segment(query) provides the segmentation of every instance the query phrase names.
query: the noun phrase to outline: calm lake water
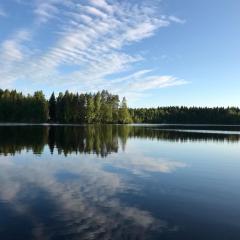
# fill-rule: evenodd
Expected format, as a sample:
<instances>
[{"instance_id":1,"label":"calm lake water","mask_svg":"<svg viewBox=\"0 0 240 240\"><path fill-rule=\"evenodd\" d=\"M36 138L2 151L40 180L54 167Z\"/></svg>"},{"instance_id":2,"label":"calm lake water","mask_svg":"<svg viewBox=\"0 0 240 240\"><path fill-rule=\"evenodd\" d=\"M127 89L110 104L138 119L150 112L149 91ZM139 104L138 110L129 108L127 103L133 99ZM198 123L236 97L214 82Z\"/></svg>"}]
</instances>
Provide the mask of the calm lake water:
<instances>
[{"instance_id":1,"label":"calm lake water","mask_svg":"<svg viewBox=\"0 0 240 240\"><path fill-rule=\"evenodd\" d=\"M0 126L0 240L31 239L44 240L81 239L85 240L102 239L143 239L200 240L213 239L240 240L240 128L236 126L229 127L209 126L173 126L153 125L131 126L104 125L97 126Z\"/></svg>"}]
</instances>

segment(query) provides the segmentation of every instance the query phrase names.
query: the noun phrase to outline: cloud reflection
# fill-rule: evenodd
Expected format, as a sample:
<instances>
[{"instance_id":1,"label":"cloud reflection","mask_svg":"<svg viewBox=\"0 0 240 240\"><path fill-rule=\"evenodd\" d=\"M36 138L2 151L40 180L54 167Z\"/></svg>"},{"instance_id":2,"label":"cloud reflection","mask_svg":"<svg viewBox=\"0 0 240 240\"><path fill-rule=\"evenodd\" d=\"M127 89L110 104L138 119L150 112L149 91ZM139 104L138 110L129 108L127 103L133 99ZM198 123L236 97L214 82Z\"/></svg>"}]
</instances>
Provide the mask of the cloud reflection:
<instances>
[{"instance_id":1,"label":"cloud reflection","mask_svg":"<svg viewBox=\"0 0 240 240\"><path fill-rule=\"evenodd\" d=\"M143 239L155 232L168 231L176 228L176 226L171 226L165 221L156 218L151 213L136 206L130 206L118 197L119 194L139 191L136 185L130 184L118 173L109 172L104 168L108 164L134 172L138 172L138 174L145 172L160 172L169 173L177 169L185 166L183 163L173 162L146 157L138 158L141 157L121 159L119 155L113 155L109 158L102 159L92 155L70 155L66 158L62 155L55 155L45 154L40 157L26 152L24 154L8 157L0 156L0 201L9 204L12 209L23 216L28 217L33 225L32 234L34 239L52 239L51 236L56 236L60 239L66 237L70 239ZM35 204L39 201L42 201L39 207L45 207L50 210L43 216L37 212ZM49 220L54 225L50 227L46 224Z\"/></svg>"},{"instance_id":2,"label":"cloud reflection","mask_svg":"<svg viewBox=\"0 0 240 240\"><path fill-rule=\"evenodd\" d=\"M120 168L127 170L132 173L135 174L140 175L148 173L171 173L175 171L180 168L184 168L187 167L187 164L182 162L175 161L171 161L169 160L156 157L145 156L140 154L136 154L132 155L130 154L126 154L123 156L125 157L120 160L114 162L114 166Z\"/></svg>"}]
</instances>

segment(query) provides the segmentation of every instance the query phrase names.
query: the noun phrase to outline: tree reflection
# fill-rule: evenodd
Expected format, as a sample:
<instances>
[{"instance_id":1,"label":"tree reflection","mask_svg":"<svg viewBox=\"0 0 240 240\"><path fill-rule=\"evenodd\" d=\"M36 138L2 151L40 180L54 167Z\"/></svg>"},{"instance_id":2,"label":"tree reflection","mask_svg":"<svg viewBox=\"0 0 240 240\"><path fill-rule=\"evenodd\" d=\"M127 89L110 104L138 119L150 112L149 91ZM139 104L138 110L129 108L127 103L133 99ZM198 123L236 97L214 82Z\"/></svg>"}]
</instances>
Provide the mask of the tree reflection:
<instances>
[{"instance_id":1,"label":"tree reflection","mask_svg":"<svg viewBox=\"0 0 240 240\"><path fill-rule=\"evenodd\" d=\"M36 154L40 154L43 150L46 143L47 143L48 129L44 127L36 126L24 126L12 127L9 126L5 127L0 127L0 154L6 155L9 154L14 155L14 154L22 151L23 150L32 151Z\"/></svg>"},{"instance_id":2,"label":"tree reflection","mask_svg":"<svg viewBox=\"0 0 240 240\"><path fill-rule=\"evenodd\" d=\"M120 146L124 151L129 138L139 138L157 140L162 140L175 142L198 141L217 141L238 142L240 138L240 134L225 134L217 132L200 132L178 131L175 129L159 129L158 127L148 126L116 125L98 125L64 126L0 126L0 154L6 155L9 154L13 155L22 151L23 150L27 151L31 150L36 154L41 154L47 144L52 155L55 150L60 154L66 155L76 153L95 154L102 157L106 157L109 153L118 152Z\"/></svg>"},{"instance_id":3,"label":"tree reflection","mask_svg":"<svg viewBox=\"0 0 240 240\"><path fill-rule=\"evenodd\" d=\"M118 131L117 126L113 125L87 125L89 126L73 127L75 126L52 127L50 128L49 132L55 132L48 135L55 138L54 139L50 139L51 145L50 149L53 149L53 143L54 141L59 154L63 153L65 155L72 153L95 153L103 157L108 155L109 153L118 151Z\"/></svg>"}]
</instances>

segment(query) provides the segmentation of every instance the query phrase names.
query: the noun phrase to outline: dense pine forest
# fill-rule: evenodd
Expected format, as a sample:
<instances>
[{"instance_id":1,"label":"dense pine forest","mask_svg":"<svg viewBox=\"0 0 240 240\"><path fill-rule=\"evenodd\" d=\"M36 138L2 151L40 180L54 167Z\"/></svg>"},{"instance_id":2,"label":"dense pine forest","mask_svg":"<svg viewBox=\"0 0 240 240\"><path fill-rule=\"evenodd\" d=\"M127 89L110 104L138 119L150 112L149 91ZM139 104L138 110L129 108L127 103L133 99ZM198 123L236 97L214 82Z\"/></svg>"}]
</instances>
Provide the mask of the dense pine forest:
<instances>
[{"instance_id":1,"label":"dense pine forest","mask_svg":"<svg viewBox=\"0 0 240 240\"><path fill-rule=\"evenodd\" d=\"M206 108L200 107L159 107L157 108L146 108L130 109L130 114L134 122L143 123L156 123L179 124L240 124L240 109L233 107L226 108L220 107L210 108L204 107Z\"/></svg>"},{"instance_id":2,"label":"dense pine forest","mask_svg":"<svg viewBox=\"0 0 240 240\"><path fill-rule=\"evenodd\" d=\"M5 123L14 123L18 122L31 123L43 123L47 122L54 123L130 123L167 123L172 124L176 123L189 124L240 124L240 109L232 107L230 108L207 108L193 107L189 108L185 107L170 107L148 108L142 108L128 109L125 97L120 101L119 96L112 94L105 90L94 94L90 93L73 94L67 91L64 93L60 93L56 96L52 94L49 100L46 99L42 91L38 91L31 95L25 95L15 90L0 90L0 122Z\"/></svg>"},{"instance_id":3,"label":"dense pine forest","mask_svg":"<svg viewBox=\"0 0 240 240\"><path fill-rule=\"evenodd\" d=\"M54 123L131 123L132 120L127 107L127 103L125 98L120 102L118 95L114 95L104 90L95 94L88 93L82 94L74 94L67 91L64 93L60 93L56 98L53 92L49 100L46 99L42 91L35 92L33 95L28 95L26 96L14 90L13 91L5 90L0 90L0 122L16 122L39 123L49 122Z\"/></svg>"}]
</instances>

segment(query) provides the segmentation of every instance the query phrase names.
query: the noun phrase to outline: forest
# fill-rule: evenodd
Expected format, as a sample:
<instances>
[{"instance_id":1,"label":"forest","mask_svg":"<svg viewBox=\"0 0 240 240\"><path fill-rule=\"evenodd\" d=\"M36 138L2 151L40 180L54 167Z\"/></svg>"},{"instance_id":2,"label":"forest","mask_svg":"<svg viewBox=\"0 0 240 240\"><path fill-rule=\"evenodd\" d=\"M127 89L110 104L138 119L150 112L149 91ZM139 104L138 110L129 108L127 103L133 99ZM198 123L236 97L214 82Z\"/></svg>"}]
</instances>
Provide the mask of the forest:
<instances>
[{"instance_id":1,"label":"forest","mask_svg":"<svg viewBox=\"0 0 240 240\"><path fill-rule=\"evenodd\" d=\"M59 93L56 98L53 92L49 100L46 99L42 91L38 91L31 95L25 95L14 90L11 91L7 90L0 90L0 122L14 123L16 122L23 123L44 123L48 122L53 123L123 123L131 123L132 120L128 110L126 98L123 98L121 103L118 95L114 95L104 90L95 94L89 93L74 94L67 91L64 93Z\"/></svg>"},{"instance_id":2,"label":"forest","mask_svg":"<svg viewBox=\"0 0 240 240\"><path fill-rule=\"evenodd\" d=\"M227 107L229 108L217 107L212 108L206 107L159 107L157 108L141 108L129 109L133 122L140 123L153 123L176 124L240 124L240 109L235 107Z\"/></svg>"},{"instance_id":3,"label":"forest","mask_svg":"<svg viewBox=\"0 0 240 240\"><path fill-rule=\"evenodd\" d=\"M67 91L64 93L59 93L56 97L54 93L47 100L42 91L38 91L31 95L25 95L15 90L0 90L0 123L58 123L84 123L88 124L95 123L117 123L121 124L132 123L154 123L177 124L240 124L240 109L236 107L230 107L226 108L220 107L211 108L195 107L169 107L147 108L128 108L125 96L121 101L118 95L112 94L105 90L95 93L71 93Z\"/></svg>"}]
</instances>

